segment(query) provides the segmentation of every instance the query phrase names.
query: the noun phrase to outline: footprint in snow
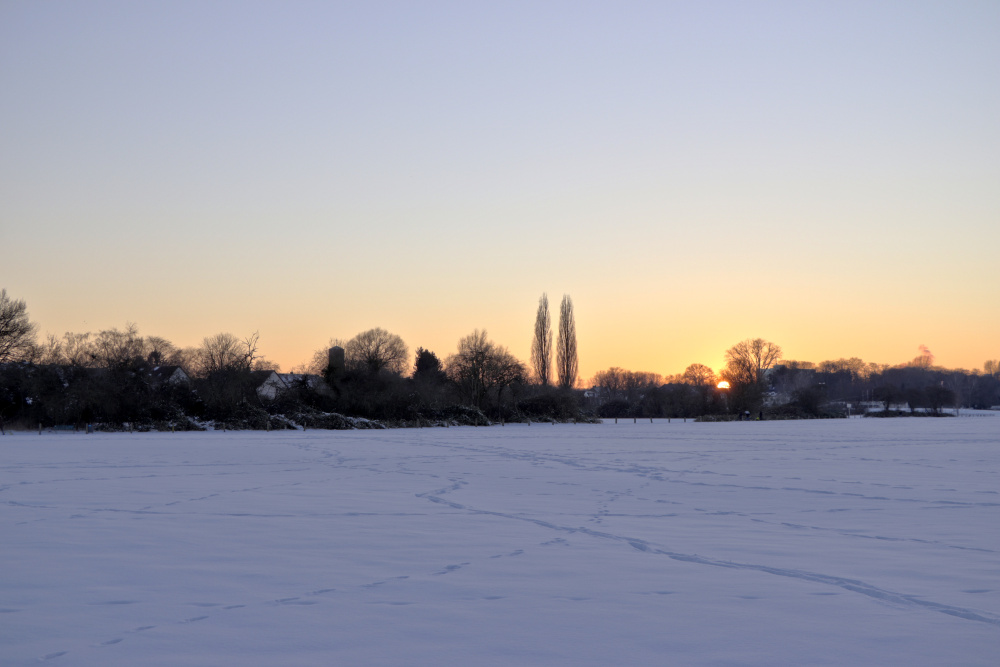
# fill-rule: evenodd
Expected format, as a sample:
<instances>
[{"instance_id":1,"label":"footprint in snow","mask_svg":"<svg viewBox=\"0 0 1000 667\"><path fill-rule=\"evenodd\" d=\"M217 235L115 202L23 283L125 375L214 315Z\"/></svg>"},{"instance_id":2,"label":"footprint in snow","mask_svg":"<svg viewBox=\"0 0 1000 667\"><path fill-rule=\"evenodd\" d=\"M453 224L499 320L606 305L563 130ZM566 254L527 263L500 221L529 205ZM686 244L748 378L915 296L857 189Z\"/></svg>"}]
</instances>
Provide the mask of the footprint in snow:
<instances>
[{"instance_id":1,"label":"footprint in snow","mask_svg":"<svg viewBox=\"0 0 1000 667\"><path fill-rule=\"evenodd\" d=\"M442 575L451 573L460 569L464 566L470 565L469 561L464 563L448 565L441 571L433 573L436 575Z\"/></svg>"}]
</instances>

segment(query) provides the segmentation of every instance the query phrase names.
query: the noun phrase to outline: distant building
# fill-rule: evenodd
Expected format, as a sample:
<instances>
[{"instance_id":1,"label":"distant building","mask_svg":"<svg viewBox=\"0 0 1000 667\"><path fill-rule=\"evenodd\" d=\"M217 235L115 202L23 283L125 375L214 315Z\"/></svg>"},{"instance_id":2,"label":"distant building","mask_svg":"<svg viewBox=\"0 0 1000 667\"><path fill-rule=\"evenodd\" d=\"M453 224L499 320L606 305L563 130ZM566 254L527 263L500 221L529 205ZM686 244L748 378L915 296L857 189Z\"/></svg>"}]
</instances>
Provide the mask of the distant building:
<instances>
[{"instance_id":1,"label":"distant building","mask_svg":"<svg viewBox=\"0 0 1000 667\"><path fill-rule=\"evenodd\" d=\"M272 370L262 370L260 371L253 371L250 373L252 384L259 398L263 400L274 400L282 392L289 388L278 374Z\"/></svg>"},{"instance_id":2,"label":"distant building","mask_svg":"<svg viewBox=\"0 0 1000 667\"><path fill-rule=\"evenodd\" d=\"M167 366L157 366L147 371L145 375L150 386L157 387L165 384L176 386L180 385L189 386L191 383L191 379L185 371L179 366L165 365Z\"/></svg>"},{"instance_id":3,"label":"distant building","mask_svg":"<svg viewBox=\"0 0 1000 667\"><path fill-rule=\"evenodd\" d=\"M329 377L333 379L338 379L342 378L346 370L345 353L344 347L334 346L328 350L328 367Z\"/></svg>"}]
</instances>

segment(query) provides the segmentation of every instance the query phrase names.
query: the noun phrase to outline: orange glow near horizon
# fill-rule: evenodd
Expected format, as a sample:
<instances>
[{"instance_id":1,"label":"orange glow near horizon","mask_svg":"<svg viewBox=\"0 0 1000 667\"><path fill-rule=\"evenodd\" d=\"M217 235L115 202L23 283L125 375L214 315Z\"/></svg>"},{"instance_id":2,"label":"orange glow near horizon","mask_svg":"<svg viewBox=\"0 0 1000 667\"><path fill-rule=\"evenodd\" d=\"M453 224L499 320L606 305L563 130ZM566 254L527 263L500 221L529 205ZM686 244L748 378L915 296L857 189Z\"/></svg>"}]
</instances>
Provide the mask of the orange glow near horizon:
<instances>
[{"instance_id":1,"label":"orange glow near horizon","mask_svg":"<svg viewBox=\"0 0 1000 667\"><path fill-rule=\"evenodd\" d=\"M389 24L376 3L297 3L293 13L274 2L241 14L239 31L216 2L99 11L74 2L72 19L42 3L0 3L0 60L19 66L1 66L0 285L12 299L25 301L39 339L138 325L140 334L195 348L217 333L259 334L259 353L284 371L309 363L315 351L378 326L403 338L413 356L419 346L445 360L477 328L528 364L540 295L547 292L554 339L562 294L573 298L580 383L611 367L674 377L696 362L719 373L729 347L758 336L781 347L783 360L820 362L855 357L877 364L907 364L927 345L943 368L977 369L1000 356L1000 308L996 308L1000 151L994 96L982 97L1000 59L995 2L957 11L944 3L908 14L905 23L870 40L871 26L896 14L861 2L848 11L828 3L743 29L761 13L745 2L724 22L707 2L677 12L670 3L648 3L628 12L594 2L566 25L559 9L546 6L530 15L512 3L487 3L444 20L412 3L399 3ZM748 230L763 241L761 261L747 261ZM518 58L497 58L495 46L518 40ZM605 63L614 76L594 75L594 62Z\"/></svg>"},{"instance_id":2,"label":"orange glow near horizon","mask_svg":"<svg viewBox=\"0 0 1000 667\"><path fill-rule=\"evenodd\" d=\"M730 388L730 384L726 381L720 381L717 386L717 388L722 389L726 389Z\"/></svg>"}]
</instances>

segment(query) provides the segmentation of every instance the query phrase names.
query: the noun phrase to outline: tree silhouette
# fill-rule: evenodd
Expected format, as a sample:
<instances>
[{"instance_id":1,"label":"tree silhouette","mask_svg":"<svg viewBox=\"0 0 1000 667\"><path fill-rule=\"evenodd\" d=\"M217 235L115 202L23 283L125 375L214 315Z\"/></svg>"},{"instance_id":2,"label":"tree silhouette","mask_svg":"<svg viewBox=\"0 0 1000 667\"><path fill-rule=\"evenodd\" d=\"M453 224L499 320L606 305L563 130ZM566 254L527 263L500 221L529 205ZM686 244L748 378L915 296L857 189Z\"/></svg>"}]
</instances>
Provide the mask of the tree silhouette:
<instances>
[{"instance_id":1,"label":"tree silhouette","mask_svg":"<svg viewBox=\"0 0 1000 667\"><path fill-rule=\"evenodd\" d=\"M34 340L36 326L29 321L25 302L21 300L13 300L9 298L5 289L0 289L0 363L4 363L28 352L32 347Z\"/></svg>"},{"instance_id":2,"label":"tree silhouette","mask_svg":"<svg viewBox=\"0 0 1000 667\"><path fill-rule=\"evenodd\" d=\"M346 343L345 352L348 364L359 370L363 370L373 375L385 370L399 374L403 373L406 367L408 355L408 349L401 337L380 328L375 328L360 333Z\"/></svg>"},{"instance_id":3,"label":"tree silhouette","mask_svg":"<svg viewBox=\"0 0 1000 667\"><path fill-rule=\"evenodd\" d=\"M550 384L552 348L552 337L551 320L547 295L543 293L539 300L534 331L534 335L531 352L531 359L532 367L536 377L541 385L546 386Z\"/></svg>"},{"instance_id":4,"label":"tree silhouette","mask_svg":"<svg viewBox=\"0 0 1000 667\"><path fill-rule=\"evenodd\" d=\"M760 338L744 340L730 348L725 354L727 364L722 374L723 378L732 384L747 387L763 383L764 373L781 357L781 348L775 344Z\"/></svg>"},{"instance_id":5,"label":"tree silhouette","mask_svg":"<svg viewBox=\"0 0 1000 667\"><path fill-rule=\"evenodd\" d=\"M564 295L561 304L557 343L557 357L556 361L559 386L565 389L573 387L576 381L578 370L578 358L574 310L572 301L569 295Z\"/></svg>"}]
</instances>

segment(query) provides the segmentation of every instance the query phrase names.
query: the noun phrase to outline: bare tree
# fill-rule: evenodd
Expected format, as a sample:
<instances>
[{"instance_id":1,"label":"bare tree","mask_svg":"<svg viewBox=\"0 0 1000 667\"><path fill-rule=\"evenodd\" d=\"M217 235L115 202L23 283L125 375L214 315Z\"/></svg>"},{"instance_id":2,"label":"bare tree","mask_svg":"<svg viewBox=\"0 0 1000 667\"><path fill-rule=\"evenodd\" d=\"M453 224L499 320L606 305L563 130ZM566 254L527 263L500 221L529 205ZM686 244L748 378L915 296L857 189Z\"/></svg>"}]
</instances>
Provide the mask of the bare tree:
<instances>
[{"instance_id":1,"label":"bare tree","mask_svg":"<svg viewBox=\"0 0 1000 667\"><path fill-rule=\"evenodd\" d=\"M702 364L695 364L689 365L680 378L686 384L697 387L708 386L715 386L717 381L715 374L712 369Z\"/></svg>"},{"instance_id":2,"label":"bare tree","mask_svg":"<svg viewBox=\"0 0 1000 667\"><path fill-rule=\"evenodd\" d=\"M231 333L222 333L203 339L203 344L198 350L198 356L196 365L198 374L205 376L222 371L239 371L260 370L269 363L257 354L259 333L255 332L241 340ZM182 350L177 354L178 360L188 360L190 354L190 350Z\"/></svg>"},{"instance_id":3,"label":"bare tree","mask_svg":"<svg viewBox=\"0 0 1000 667\"><path fill-rule=\"evenodd\" d=\"M408 349L402 338L381 328L374 328L358 334L346 344L345 353L348 365L360 370L364 370L373 375L385 370L401 375L406 370L408 363Z\"/></svg>"},{"instance_id":4,"label":"bare tree","mask_svg":"<svg viewBox=\"0 0 1000 667\"><path fill-rule=\"evenodd\" d=\"M503 346L495 345L493 356L488 367L488 374L489 381L496 389L496 395L498 412L500 412L503 392L507 388L525 382L527 375L527 369L520 361Z\"/></svg>"},{"instance_id":5,"label":"bare tree","mask_svg":"<svg viewBox=\"0 0 1000 667\"><path fill-rule=\"evenodd\" d=\"M125 329L121 331L116 328L101 331L96 336L92 344L92 354L96 363L100 367L111 369L122 369L139 359L143 358L143 338L139 336L137 326L133 323L127 323Z\"/></svg>"},{"instance_id":6,"label":"bare tree","mask_svg":"<svg viewBox=\"0 0 1000 667\"><path fill-rule=\"evenodd\" d=\"M198 350L198 364L194 370L200 381L198 388L199 396L204 400L208 413L217 419L232 419L244 405L260 404L261 396L255 392L256 387L253 372L261 360L257 353L259 334L255 332L241 340L231 333L221 333L204 339L202 345ZM181 357L187 353L182 350Z\"/></svg>"},{"instance_id":7,"label":"bare tree","mask_svg":"<svg viewBox=\"0 0 1000 667\"><path fill-rule=\"evenodd\" d=\"M180 355L180 350L168 340L164 338L156 336L149 336L144 339L143 353L149 363L155 366L164 365L179 365Z\"/></svg>"},{"instance_id":8,"label":"bare tree","mask_svg":"<svg viewBox=\"0 0 1000 667\"><path fill-rule=\"evenodd\" d=\"M506 348L490 341L485 330L476 330L459 341L458 352L446 360L447 374L462 390L474 406L482 408L487 397L492 391L496 389L498 403L504 389L524 379L526 371L522 363L515 358Z\"/></svg>"},{"instance_id":9,"label":"bare tree","mask_svg":"<svg viewBox=\"0 0 1000 667\"><path fill-rule=\"evenodd\" d=\"M636 403L647 390L660 386L662 383L662 376L657 373L637 371L639 372L627 371L624 376L625 384L626 399L631 403Z\"/></svg>"},{"instance_id":10,"label":"bare tree","mask_svg":"<svg viewBox=\"0 0 1000 667\"><path fill-rule=\"evenodd\" d=\"M53 365L67 363L64 361L63 342L53 334L47 334L46 338L43 342L36 346L34 355L33 362L40 365Z\"/></svg>"},{"instance_id":11,"label":"bare tree","mask_svg":"<svg viewBox=\"0 0 1000 667\"><path fill-rule=\"evenodd\" d=\"M818 367L815 363L807 361L789 360L780 360L780 364L791 370L806 370L815 369ZM852 360L840 360L837 362L830 362L833 363L839 363L844 362L853 363L853 357Z\"/></svg>"},{"instance_id":12,"label":"bare tree","mask_svg":"<svg viewBox=\"0 0 1000 667\"><path fill-rule=\"evenodd\" d=\"M449 356L446 361L447 374L464 392L469 398L471 403L477 407L481 407L488 388L488 373L487 369L489 358L493 352L493 345L489 340L486 331L477 329L471 334L460 339L457 353Z\"/></svg>"},{"instance_id":13,"label":"bare tree","mask_svg":"<svg viewBox=\"0 0 1000 667\"><path fill-rule=\"evenodd\" d=\"M711 396L718 383L718 378L710 367L697 363L688 366L680 378L681 382L692 387L693 393L696 398L694 404L689 400L686 406L681 406L703 413L709 410Z\"/></svg>"},{"instance_id":14,"label":"bare tree","mask_svg":"<svg viewBox=\"0 0 1000 667\"><path fill-rule=\"evenodd\" d=\"M221 333L204 339L200 352L200 374L207 375L222 371L248 369L249 365L246 361L246 357L242 348L242 343L237 337L230 333Z\"/></svg>"},{"instance_id":15,"label":"bare tree","mask_svg":"<svg viewBox=\"0 0 1000 667\"><path fill-rule=\"evenodd\" d=\"M71 332L66 332L63 337L61 349L64 361L54 362L52 363L67 363L73 366L82 367L91 367L95 365L97 356L91 336L90 332L78 334Z\"/></svg>"},{"instance_id":16,"label":"bare tree","mask_svg":"<svg viewBox=\"0 0 1000 667\"><path fill-rule=\"evenodd\" d=\"M663 381L662 375L650 372L636 372L622 369L618 367L613 367L595 374L593 382L605 400L624 399L631 403L637 402L645 392L652 388L659 387Z\"/></svg>"},{"instance_id":17,"label":"bare tree","mask_svg":"<svg viewBox=\"0 0 1000 667\"><path fill-rule=\"evenodd\" d=\"M929 406L934 414L940 414L943 407L953 407L957 404L957 395L952 389L941 386L931 386L926 389L927 402Z\"/></svg>"},{"instance_id":18,"label":"bare tree","mask_svg":"<svg viewBox=\"0 0 1000 667\"><path fill-rule=\"evenodd\" d=\"M781 357L781 348L775 344L760 338L744 340L730 348L725 354L727 364L722 373L723 378L732 384L745 387L762 384L765 372Z\"/></svg>"},{"instance_id":19,"label":"bare tree","mask_svg":"<svg viewBox=\"0 0 1000 667\"><path fill-rule=\"evenodd\" d=\"M201 352L200 348L190 346L178 350L176 354L171 357L171 364L181 366L189 373L195 373L201 368Z\"/></svg>"},{"instance_id":20,"label":"bare tree","mask_svg":"<svg viewBox=\"0 0 1000 667\"><path fill-rule=\"evenodd\" d=\"M606 370L597 372L592 381L592 385L597 388L604 400L612 400L624 397L627 371L618 367L613 367Z\"/></svg>"},{"instance_id":21,"label":"bare tree","mask_svg":"<svg viewBox=\"0 0 1000 667\"><path fill-rule=\"evenodd\" d=\"M561 303L556 355L556 361L559 386L563 388L572 388L575 384L578 371L578 361L575 319L572 301L569 295L564 295Z\"/></svg>"},{"instance_id":22,"label":"bare tree","mask_svg":"<svg viewBox=\"0 0 1000 667\"><path fill-rule=\"evenodd\" d=\"M551 319L547 294L543 293L540 298L537 312L531 354L531 363L536 377L541 385L546 386L550 383L553 338L551 324Z\"/></svg>"},{"instance_id":23,"label":"bare tree","mask_svg":"<svg viewBox=\"0 0 1000 667\"><path fill-rule=\"evenodd\" d=\"M921 344L918 347L920 354L911 361L909 365L913 367L922 368L931 368L935 359L935 356L926 345Z\"/></svg>"},{"instance_id":24,"label":"bare tree","mask_svg":"<svg viewBox=\"0 0 1000 667\"><path fill-rule=\"evenodd\" d=\"M244 365L254 370L269 370L269 363L257 352L259 337L259 332L255 331L241 341L241 348L244 352Z\"/></svg>"},{"instance_id":25,"label":"bare tree","mask_svg":"<svg viewBox=\"0 0 1000 667\"><path fill-rule=\"evenodd\" d=\"M34 341L36 325L29 320L25 301L9 299L6 289L0 289L0 364L17 358L31 351Z\"/></svg>"}]
</instances>

